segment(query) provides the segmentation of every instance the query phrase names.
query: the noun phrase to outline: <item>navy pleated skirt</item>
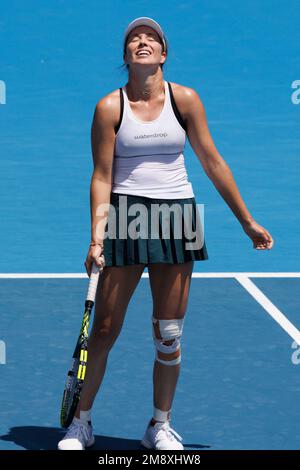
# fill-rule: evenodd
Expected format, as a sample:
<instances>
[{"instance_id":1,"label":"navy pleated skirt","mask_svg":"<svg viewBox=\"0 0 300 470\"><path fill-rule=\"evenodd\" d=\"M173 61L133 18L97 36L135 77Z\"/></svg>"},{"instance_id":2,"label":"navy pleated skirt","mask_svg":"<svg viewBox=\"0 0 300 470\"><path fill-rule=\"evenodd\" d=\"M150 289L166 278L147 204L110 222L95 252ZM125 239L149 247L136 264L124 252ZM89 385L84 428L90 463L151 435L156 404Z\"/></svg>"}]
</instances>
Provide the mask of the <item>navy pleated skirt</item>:
<instances>
[{"instance_id":1,"label":"navy pleated skirt","mask_svg":"<svg viewBox=\"0 0 300 470\"><path fill-rule=\"evenodd\" d=\"M194 197L183 199L157 199L140 196L116 193L111 192L109 212L105 229L104 250L105 266L119 266L139 264L161 263L176 264L194 260L202 261L209 259L204 238L204 233L199 211Z\"/></svg>"}]
</instances>

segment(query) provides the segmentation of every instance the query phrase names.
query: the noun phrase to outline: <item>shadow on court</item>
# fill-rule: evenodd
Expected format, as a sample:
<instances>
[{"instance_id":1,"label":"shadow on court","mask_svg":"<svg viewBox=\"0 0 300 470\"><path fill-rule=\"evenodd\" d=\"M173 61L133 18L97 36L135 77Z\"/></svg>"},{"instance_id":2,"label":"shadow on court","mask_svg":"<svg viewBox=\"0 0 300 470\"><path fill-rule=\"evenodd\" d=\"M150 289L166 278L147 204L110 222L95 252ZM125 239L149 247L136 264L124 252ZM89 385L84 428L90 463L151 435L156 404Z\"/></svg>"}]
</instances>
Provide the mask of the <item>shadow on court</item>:
<instances>
[{"instance_id":1,"label":"shadow on court","mask_svg":"<svg viewBox=\"0 0 300 470\"><path fill-rule=\"evenodd\" d=\"M22 427L12 427L7 435L0 436L0 440L4 441L13 442L17 445L29 450L53 450L57 449L57 444L66 432L58 428L51 428L32 426L24 426ZM95 444L90 450L145 450L145 448L141 445L139 440L118 438L106 436L99 436L95 435ZM199 449L210 448L208 445L194 444L185 444L186 448L195 450Z\"/></svg>"}]
</instances>

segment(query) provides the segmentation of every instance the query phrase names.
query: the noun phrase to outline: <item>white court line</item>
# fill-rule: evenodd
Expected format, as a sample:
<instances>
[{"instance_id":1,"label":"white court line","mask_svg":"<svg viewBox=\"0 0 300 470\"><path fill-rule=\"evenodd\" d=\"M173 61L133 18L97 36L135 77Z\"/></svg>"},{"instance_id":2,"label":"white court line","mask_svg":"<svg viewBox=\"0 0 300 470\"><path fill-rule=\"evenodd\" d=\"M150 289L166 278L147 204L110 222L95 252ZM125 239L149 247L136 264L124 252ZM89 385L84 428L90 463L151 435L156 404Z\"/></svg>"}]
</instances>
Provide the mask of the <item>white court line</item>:
<instances>
[{"instance_id":1,"label":"white court line","mask_svg":"<svg viewBox=\"0 0 300 470\"><path fill-rule=\"evenodd\" d=\"M287 318L266 296L245 274L240 274L236 276L237 280L251 295L267 312L271 316L291 337L296 343L300 345L300 332Z\"/></svg>"},{"instance_id":2,"label":"white court line","mask_svg":"<svg viewBox=\"0 0 300 470\"><path fill-rule=\"evenodd\" d=\"M194 272L192 277L199 278L236 278L237 275L243 275L247 277L262 278L300 278L300 272L239 272L234 273L224 272L216 272L218 273L210 272L206 273L198 272Z\"/></svg>"},{"instance_id":3,"label":"white court line","mask_svg":"<svg viewBox=\"0 0 300 470\"><path fill-rule=\"evenodd\" d=\"M0 279L37 279L64 278L68 279L69 278L86 278L88 277L86 273L0 273Z\"/></svg>"},{"instance_id":4,"label":"white court line","mask_svg":"<svg viewBox=\"0 0 300 470\"><path fill-rule=\"evenodd\" d=\"M230 272L210 272L206 273L198 272L194 272L192 275L193 278L235 278L241 275L246 277L269 278L300 278L300 272L256 272ZM0 279L35 279L42 278L40 279L55 278L87 278L87 273L0 273ZM148 273L143 273L142 276L144 279L149 277Z\"/></svg>"}]
</instances>

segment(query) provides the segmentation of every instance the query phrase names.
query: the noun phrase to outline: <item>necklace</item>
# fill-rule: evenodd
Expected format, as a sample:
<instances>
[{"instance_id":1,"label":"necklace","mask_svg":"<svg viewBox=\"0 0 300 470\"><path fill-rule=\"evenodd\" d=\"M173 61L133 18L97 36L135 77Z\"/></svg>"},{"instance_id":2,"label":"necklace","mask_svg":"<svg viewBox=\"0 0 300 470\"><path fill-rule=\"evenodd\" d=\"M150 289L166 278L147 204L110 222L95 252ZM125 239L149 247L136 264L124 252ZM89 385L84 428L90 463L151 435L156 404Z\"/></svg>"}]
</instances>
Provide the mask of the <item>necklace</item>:
<instances>
[{"instance_id":1,"label":"necklace","mask_svg":"<svg viewBox=\"0 0 300 470\"><path fill-rule=\"evenodd\" d=\"M153 93L153 91L152 90L148 90L147 92L147 90L143 90L142 93L142 95L149 95Z\"/></svg>"}]
</instances>

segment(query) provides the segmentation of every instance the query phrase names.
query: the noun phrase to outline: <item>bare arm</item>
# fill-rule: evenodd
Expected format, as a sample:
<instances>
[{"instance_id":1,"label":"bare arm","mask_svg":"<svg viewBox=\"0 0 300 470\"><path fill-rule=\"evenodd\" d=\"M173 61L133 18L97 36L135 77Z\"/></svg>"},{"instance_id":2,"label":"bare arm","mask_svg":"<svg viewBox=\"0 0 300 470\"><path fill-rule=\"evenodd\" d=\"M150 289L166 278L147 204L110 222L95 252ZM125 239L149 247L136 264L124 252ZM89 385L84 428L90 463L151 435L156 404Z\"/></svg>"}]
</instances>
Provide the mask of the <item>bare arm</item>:
<instances>
[{"instance_id":1,"label":"bare arm","mask_svg":"<svg viewBox=\"0 0 300 470\"><path fill-rule=\"evenodd\" d=\"M188 104L186 117L187 121L189 141L198 158L202 165L204 170L239 221L247 235L252 239L254 248L260 249L271 248L273 244L273 240L268 231L256 223L254 219L248 210L241 196L231 171L228 165L219 153L210 134L206 118L205 110L200 98L194 89L186 88L186 100Z\"/></svg>"},{"instance_id":2,"label":"bare arm","mask_svg":"<svg viewBox=\"0 0 300 470\"><path fill-rule=\"evenodd\" d=\"M91 179L90 190L91 239L91 242L103 245L104 235L104 231L108 216L113 174L113 160L115 137L111 98L105 97L96 105L91 128L91 141L93 161L94 167ZM92 262L95 261L98 266L100 266L99 257L103 250L100 245L90 246L88 255L85 264L89 276L90 275Z\"/></svg>"}]
</instances>

